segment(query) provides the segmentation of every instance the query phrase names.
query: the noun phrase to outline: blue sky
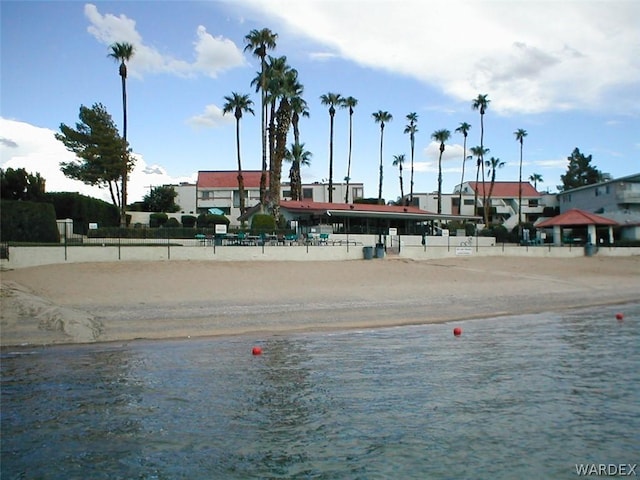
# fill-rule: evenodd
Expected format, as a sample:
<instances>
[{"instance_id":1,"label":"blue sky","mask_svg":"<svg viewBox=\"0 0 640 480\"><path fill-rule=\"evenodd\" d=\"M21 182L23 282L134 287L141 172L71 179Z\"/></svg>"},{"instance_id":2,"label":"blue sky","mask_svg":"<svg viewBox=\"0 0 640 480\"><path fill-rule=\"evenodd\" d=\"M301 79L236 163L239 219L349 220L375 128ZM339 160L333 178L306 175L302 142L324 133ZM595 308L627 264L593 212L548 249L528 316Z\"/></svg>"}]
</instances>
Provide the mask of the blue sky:
<instances>
[{"instance_id":1,"label":"blue sky","mask_svg":"<svg viewBox=\"0 0 640 480\"><path fill-rule=\"evenodd\" d=\"M259 69L259 62L244 50L244 37L251 29L269 28L279 36L273 56L286 56L289 64L298 71L311 117L300 122L301 140L313 155L311 167L303 169L303 182L321 181L328 178L329 115L318 96L331 91L359 99L355 110L352 181L365 183L365 196L377 197L380 130L370 114L381 109L394 115L384 132L384 198L394 201L400 194L398 170L392 166L393 155L406 154L404 184L408 194L410 159L409 136L403 133L408 112L419 114L415 156L415 192L437 191L438 146L429 139L434 130L447 129L452 132L443 157L443 192L449 192L460 182L463 136L454 132L461 122L471 123L467 147L480 145L480 117L470 106L477 94L487 94L490 102L485 118L484 145L507 165L497 172L497 180L518 180L519 146L512 132L525 128L523 178L537 172L545 179L538 189L555 191L574 147L593 156L592 165L616 177L640 172L640 1L582 1L344 0L124 1L110 2L50 1L1 1L0 166L39 172L47 181L47 191L76 191L107 199L106 193L62 177L58 163L74 158L53 136L61 123L74 125L81 105L104 104L120 127L122 122L121 89L117 63L107 57L111 42L131 42L137 50L129 65L128 94L128 139L139 160L131 179L129 201L140 200L151 186L196 179L197 170L231 170L236 168L234 116L221 116L223 97L234 92L251 94L258 117L245 116L241 124L243 169L260 169L259 96L249 84ZM334 181L342 181L346 173L348 142L348 111L338 110L335 120L334 147ZM465 180L474 180L474 162L467 162Z\"/></svg>"}]
</instances>

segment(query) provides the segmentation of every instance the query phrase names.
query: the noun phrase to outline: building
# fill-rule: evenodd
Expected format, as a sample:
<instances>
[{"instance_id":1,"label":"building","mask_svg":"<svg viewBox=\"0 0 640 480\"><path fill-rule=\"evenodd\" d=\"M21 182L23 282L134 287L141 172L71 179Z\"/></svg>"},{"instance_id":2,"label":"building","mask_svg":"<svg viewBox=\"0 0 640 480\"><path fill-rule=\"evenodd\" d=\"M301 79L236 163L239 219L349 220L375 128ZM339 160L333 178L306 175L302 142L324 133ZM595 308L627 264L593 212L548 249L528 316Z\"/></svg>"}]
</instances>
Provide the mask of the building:
<instances>
[{"instance_id":1,"label":"building","mask_svg":"<svg viewBox=\"0 0 640 480\"><path fill-rule=\"evenodd\" d=\"M195 199L196 205L195 211L199 214L208 212L212 209L217 209L230 219L230 225L239 225L240 212L237 171L199 171L196 187L192 193ZM243 171L243 176L245 191L245 207L250 208L258 204L260 200L260 185L261 171ZM328 202L328 183L316 182L302 185L302 195L304 200L312 202ZM346 183L333 183L333 203L345 203ZM350 201L354 198L362 198L364 189L362 183L349 183ZM291 200L291 191L289 182L281 185L281 200Z\"/></svg>"},{"instance_id":2,"label":"building","mask_svg":"<svg viewBox=\"0 0 640 480\"><path fill-rule=\"evenodd\" d=\"M619 238L623 240L640 240L640 174L632 175L564 191L557 195L558 199L560 212L563 213L572 209L580 209L613 220L618 223Z\"/></svg>"}]
</instances>

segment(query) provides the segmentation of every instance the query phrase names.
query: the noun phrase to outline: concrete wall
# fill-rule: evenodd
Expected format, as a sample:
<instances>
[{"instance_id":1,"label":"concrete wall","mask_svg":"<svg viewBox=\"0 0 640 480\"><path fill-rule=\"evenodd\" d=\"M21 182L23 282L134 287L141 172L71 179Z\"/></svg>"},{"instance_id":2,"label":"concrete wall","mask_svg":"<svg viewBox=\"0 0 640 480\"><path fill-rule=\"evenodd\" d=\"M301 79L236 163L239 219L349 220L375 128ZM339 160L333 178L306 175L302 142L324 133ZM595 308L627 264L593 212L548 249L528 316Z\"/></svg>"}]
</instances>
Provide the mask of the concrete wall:
<instances>
[{"instance_id":1,"label":"concrete wall","mask_svg":"<svg viewBox=\"0 0 640 480\"><path fill-rule=\"evenodd\" d=\"M10 258L1 260L0 265L1 269L16 269L50 264L92 262L143 261L174 261L178 260L199 261L329 261L364 260L363 245L352 245L303 246L193 246L95 246L10 247ZM405 245L401 247L400 252L394 255L386 254L384 259L397 258L424 260L465 256L499 256L549 258L567 258L585 256L584 247L570 247L538 246L524 247L512 245L480 246L463 247L450 245L430 246ZM597 249L596 256L625 256L640 255L640 247L605 247ZM379 258L369 261L381 261Z\"/></svg>"}]
</instances>

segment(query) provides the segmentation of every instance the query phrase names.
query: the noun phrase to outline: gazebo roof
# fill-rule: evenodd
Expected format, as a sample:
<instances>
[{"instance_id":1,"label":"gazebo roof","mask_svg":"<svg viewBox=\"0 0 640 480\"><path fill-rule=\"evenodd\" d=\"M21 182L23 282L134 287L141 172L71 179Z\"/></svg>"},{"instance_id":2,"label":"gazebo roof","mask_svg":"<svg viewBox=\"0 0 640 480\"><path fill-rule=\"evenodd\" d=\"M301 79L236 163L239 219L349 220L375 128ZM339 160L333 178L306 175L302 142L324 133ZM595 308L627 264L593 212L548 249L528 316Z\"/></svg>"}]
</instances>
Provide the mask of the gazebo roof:
<instances>
[{"instance_id":1,"label":"gazebo roof","mask_svg":"<svg viewBox=\"0 0 640 480\"><path fill-rule=\"evenodd\" d=\"M618 225L617 221L578 209L571 209L559 215L540 222L536 227L541 228L556 226L566 227L575 226L585 226L589 225L604 226L611 226Z\"/></svg>"}]
</instances>

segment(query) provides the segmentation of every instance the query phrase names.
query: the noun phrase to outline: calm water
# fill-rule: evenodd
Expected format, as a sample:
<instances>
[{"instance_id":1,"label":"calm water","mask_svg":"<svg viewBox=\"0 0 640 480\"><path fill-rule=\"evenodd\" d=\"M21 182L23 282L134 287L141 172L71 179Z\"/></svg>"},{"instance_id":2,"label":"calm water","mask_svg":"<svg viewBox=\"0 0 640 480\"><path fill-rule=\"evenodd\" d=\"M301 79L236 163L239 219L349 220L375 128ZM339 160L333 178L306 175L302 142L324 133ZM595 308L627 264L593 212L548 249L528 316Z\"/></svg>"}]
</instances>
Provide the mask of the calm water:
<instances>
[{"instance_id":1,"label":"calm water","mask_svg":"<svg viewBox=\"0 0 640 480\"><path fill-rule=\"evenodd\" d=\"M457 322L464 334L456 339L452 334L453 324L255 338L243 337L7 350L2 351L1 479L239 479L274 478L361 479L452 479L577 478L575 463L640 464L640 304L579 311ZM263 356L251 356L253 345L263 346ZM615 320L617 310L625 313L624 322Z\"/></svg>"}]
</instances>

